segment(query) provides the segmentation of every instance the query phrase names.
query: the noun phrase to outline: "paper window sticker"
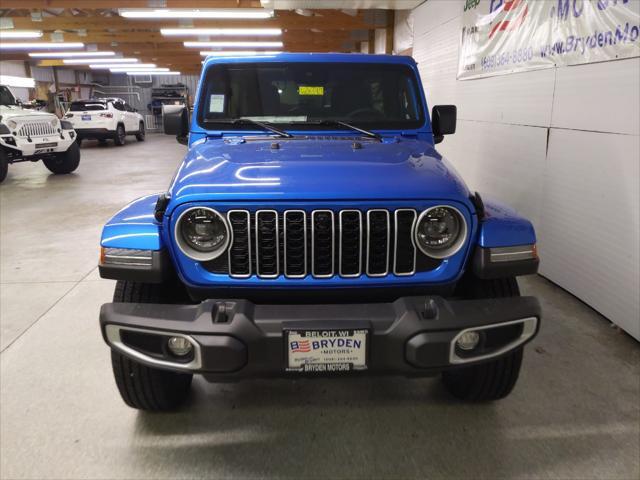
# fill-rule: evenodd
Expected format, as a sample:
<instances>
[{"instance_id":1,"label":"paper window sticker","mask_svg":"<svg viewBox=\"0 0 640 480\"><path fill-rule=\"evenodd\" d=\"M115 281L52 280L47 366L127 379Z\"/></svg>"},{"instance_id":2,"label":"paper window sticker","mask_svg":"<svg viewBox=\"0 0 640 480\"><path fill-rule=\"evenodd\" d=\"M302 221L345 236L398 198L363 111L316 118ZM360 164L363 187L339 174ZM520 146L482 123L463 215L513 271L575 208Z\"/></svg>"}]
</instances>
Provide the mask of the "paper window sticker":
<instances>
[{"instance_id":1,"label":"paper window sticker","mask_svg":"<svg viewBox=\"0 0 640 480\"><path fill-rule=\"evenodd\" d=\"M210 113L221 113L224 111L225 95L223 94L211 94L210 97L209 109Z\"/></svg>"}]
</instances>

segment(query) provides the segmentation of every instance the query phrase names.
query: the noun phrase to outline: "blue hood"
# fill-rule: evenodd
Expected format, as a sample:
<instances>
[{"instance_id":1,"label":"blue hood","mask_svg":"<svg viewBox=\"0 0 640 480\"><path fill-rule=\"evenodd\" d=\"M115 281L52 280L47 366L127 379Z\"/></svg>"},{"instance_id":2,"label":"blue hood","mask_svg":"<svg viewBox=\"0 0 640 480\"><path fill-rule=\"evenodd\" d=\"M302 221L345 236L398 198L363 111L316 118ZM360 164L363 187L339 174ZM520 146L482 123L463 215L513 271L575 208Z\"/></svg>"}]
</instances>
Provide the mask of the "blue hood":
<instances>
[{"instance_id":1,"label":"blue hood","mask_svg":"<svg viewBox=\"0 0 640 480\"><path fill-rule=\"evenodd\" d=\"M397 200L436 199L468 202L469 190L453 167L436 152L431 144L421 140L401 138L385 138L384 142L362 140L360 149L353 148L353 141L344 138L272 139L243 141L238 136L226 139L212 139L192 147L176 174L170 188L171 200L168 211L183 203L197 201L268 201L273 201L338 200ZM273 148L275 142L280 148Z\"/></svg>"}]
</instances>

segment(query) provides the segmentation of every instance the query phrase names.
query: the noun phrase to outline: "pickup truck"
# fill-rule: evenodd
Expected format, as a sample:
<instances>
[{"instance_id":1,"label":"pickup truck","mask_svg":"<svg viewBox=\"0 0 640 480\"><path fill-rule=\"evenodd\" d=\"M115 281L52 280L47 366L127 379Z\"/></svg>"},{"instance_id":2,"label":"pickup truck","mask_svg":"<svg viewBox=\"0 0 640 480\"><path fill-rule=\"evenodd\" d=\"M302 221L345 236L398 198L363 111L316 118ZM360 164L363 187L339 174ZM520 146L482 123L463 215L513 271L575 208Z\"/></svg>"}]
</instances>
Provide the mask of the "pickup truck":
<instances>
[{"instance_id":1,"label":"pickup truck","mask_svg":"<svg viewBox=\"0 0 640 480\"><path fill-rule=\"evenodd\" d=\"M103 228L99 268L102 278L117 280L113 301L102 306L100 313L101 334L110 348L114 376L123 401L131 407L147 410L173 410L187 398L194 373L213 383L252 378L286 378L372 375L439 376L453 397L466 401L492 401L510 394L520 373L524 347L540 329L541 311L537 298L520 296L516 276L536 273L539 264L533 225L512 209L470 190L452 166L434 147L456 129L456 106L438 105L429 112L415 60L406 56L287 53L247 57L209 57L204 63L192 115L186 108L165 114L164 129L189 149L165 192L137 199L121 210Z\"/></svg>"},{"instance_id":2,"label":"pickup truck","mask_svg":"<svg viewBox=\"0 0 640 480\"><path fill-rule=\"evenodd\" d=\"M76 170L80 161L80 152L75 132L71 123L64 120L60 121L56 115L46 112L30 109L24 104L17 100L9 88L4 85L0 85L0 182L4 181L8 172L8 165L13 163L27 161L33 162L42 160L47 169L56 174L67 174Z\"/></svg>"}]
</instances>

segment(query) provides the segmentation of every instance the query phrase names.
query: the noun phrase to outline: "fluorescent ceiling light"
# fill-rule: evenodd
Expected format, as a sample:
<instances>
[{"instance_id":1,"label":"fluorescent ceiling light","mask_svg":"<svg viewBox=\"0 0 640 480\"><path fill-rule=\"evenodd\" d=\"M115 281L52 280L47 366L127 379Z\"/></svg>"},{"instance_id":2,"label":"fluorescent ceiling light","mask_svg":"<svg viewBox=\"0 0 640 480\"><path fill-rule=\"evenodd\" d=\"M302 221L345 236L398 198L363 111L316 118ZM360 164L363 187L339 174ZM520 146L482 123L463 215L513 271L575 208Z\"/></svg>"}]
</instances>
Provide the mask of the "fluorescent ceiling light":
<instances>
[{"instance_id":1,"label":"fluorescent ceiling light","mask_svg":"<svg viewBox=\"0 0 640 480\"><path fill-rule=\"evenodd\" d=\"M10 39L33 38L39 38L43 36L43 32L39 30L0 30L0 39Z\"/></svg>"},{"instance_id":2,"label":"fluorescent ceiling light","mask_svg":"<svg viewBox=\"0 0 640 480\"><path fill-rule=\"evenodd\" d=\"M0 45L0 49L6 49L4 50L15 49L28 49L32 50L43 49L54 49L77 48L83 48L85 44L77 42L2 42Z\"/></svg>"},{"instance_id":3,"label":"fluorescent ceiling light","mask_svg":"<svg viewBox=\"0 0 640 480\"><path fill-rule=\"evenodd\" d=\"M112 63L106 64L99 63L101 64L91 64L88 66L92 69L111 69L115 68L130 69L139 69L141 68L146 69L155 68L157 64L151 63L142 63L128 64L124 64Z\"/></svg>"},{"instance_id":4,"label":"fluorescent ceiling light","mask_svg":"<svg viewBox=\"0 0 640 480\"><path fill-rule=\"evenodd\" d=\"M29 56L33 58L65 58L82 57L90 58L94 57L115 56L115 52L111 51L96 51L94 52L58 52L36 53L29 53Z\"/></svg>"},{"instance_id":5,"label":"fluorescent ceiling light","mask_svg":"<svg viewBox=\"0 0 640 480\"><path fill-rule=\"evenodd\" d=\"M78 65L87 64L98 64L102 63L115 64L125 64L136 63L140 61L135 58L90 58L86 59L63 59L64 64Z\"/></svg>"},{"instance_id":6,"label":"fluorescent ceiling light","mask_svg":"<svg viewBox=\"0 0 640 480\"><path fill-rule=\"evenodd\" d=\"M202 36L206 35L217 36L278 36L282 34L282 30L279 28L163 28L159 30L163 36Z\"/></svg>"},{"instance_id":7,"label":"fluorescent ceiling light","mask_svg":"<svg viewBox=\"0 0 640 480\"><path fill-rule=\"evenodd\" d=\"M224 57L229 56L245 56L268 55L273 55L283 53L282 51L257 51L239 50L237 51L201 51L200 54L202 56L220 56Z\"/></svg>"},{"instance_id":8,"label":"fluorescent ceiling light","mask_svg":"<svg viewBox=\"0 0 640 480\"><path fill-rule=\"evenodd\" d=\"M125 73L132 76L139 75L139 76L146 75L180 75L180 72L176 71L129 71Z\"/></svg>"},{"instance_id":9,"label":"fluorescent ceiling light","mask_svg":"<svg viewBox=\"0 0 640 480\"><path fill-rule=\"evenodd\" d=\"M10 87L29 88L35 88L35 82L33 78L20 77L7 75L0 75L0 84L5 85Z\"/></svg>"},{"instance_id":10,"label":"fluorescent ceiling light","mask_svg":"<svg viewBox=\"0 0 640 480\"><path fill-rule=\"evenodd\" d=\"M189 41L184 43L184 47L209 48L240 48L244 47L255 48L283 48L283 42L279 41Z\"/></svg>"},{"instance_id":11,"label":"fluorescent ceiling light","mask_svg":"<svg viewBox=\"0 0 640 480\"><path fill-rule=\"evenodd\" d=\"M115 67L110 68L110 71L114 73L122 73L132 71L169 71L169 68L163 67L156 67L155 64L149 64L143 68L131 68L131 66L127 66Z\"/></svg>"},{"instance_id":12,"label":"fluorescent ceiling light","mask_svg":"<svg viewBox=\"0 0 640 480\"><path fill-rule=\"evenodd\" d=\"M205 19L264 19L273 17L274 11L260 8L230 8L228 9L118 9L119 15L126 18L149 19L171 19L182 18Z\"/></svg>"}]
</instances>

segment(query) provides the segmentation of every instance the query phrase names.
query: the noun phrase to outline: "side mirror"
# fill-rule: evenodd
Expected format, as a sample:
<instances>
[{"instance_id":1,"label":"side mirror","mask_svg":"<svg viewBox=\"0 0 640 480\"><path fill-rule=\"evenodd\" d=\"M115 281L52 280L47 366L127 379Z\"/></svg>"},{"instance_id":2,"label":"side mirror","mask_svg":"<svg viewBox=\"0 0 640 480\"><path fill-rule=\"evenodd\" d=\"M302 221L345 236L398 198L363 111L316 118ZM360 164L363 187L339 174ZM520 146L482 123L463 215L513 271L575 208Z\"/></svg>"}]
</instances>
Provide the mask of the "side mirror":
<instances>
[{"instance_id":1,"label":"side mirror","mask_svg":"<svg viewBox=\"0 0 640 480\"><path fill-rule=\"evenodd\" d=\"M163 105L162 110L164 133L168 135L175 135L178 142L185 145L188 143L189 127L189 113L187 108L181 105Z\"/></svg>"},{"instance_id":2,"label":"side mirror","mask_svg":"<svg viewBox=\"0 0 640 480\"><path fill-rule=\"evenodd\" d=\"M432 130L435 143L441 143L443 140L445 135L450 135L455 133L457 120L457 107L454 105L435 105L432 110Z\"/></svg>"}]
</instances>

